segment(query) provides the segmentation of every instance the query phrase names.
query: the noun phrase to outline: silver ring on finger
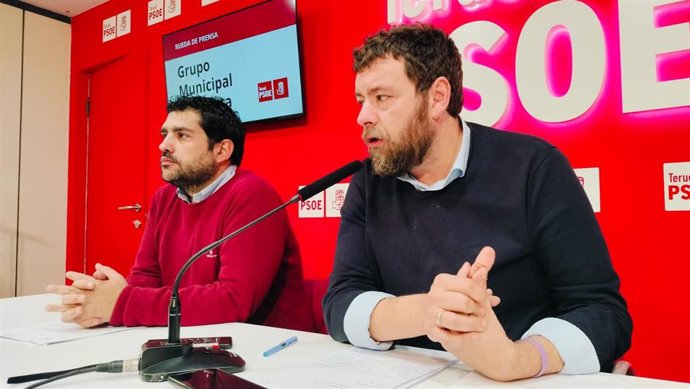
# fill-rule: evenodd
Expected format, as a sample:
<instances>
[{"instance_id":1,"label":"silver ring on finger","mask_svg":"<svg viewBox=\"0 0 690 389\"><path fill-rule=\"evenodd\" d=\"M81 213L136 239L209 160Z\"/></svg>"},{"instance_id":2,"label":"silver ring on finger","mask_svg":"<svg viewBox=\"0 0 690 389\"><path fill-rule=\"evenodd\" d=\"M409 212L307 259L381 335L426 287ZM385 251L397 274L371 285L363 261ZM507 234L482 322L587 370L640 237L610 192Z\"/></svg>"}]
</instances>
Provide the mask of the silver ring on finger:
<instances>
[{"instance_id":1,"label":"silver ring on finger","mask_svg":"<svg viewBox=\"0 0 690 389\"><path fill-rule=\"evenodd\" d=\"M443 310L442 310L437 314L436 318L436 322L439 327L443 328L442 321L442 316L445 311Z\"/></svg>"}]
</instances>

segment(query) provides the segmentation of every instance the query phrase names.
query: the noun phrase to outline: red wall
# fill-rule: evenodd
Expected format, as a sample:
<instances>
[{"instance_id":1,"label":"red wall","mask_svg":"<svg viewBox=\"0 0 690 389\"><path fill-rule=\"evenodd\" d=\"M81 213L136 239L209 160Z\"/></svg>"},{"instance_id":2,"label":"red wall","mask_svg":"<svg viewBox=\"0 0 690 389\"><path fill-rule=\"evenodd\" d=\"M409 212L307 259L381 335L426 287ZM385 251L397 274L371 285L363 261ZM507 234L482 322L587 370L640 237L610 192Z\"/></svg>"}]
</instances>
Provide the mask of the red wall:
<instances>
[{"instance_id":1,"label":"red wall","mask_svg":"<svg viewBox=\"0 0 690 389\"><path fill-rule=\"evenodd\" d=\"M690 382L690 372L683 358L690 346L688 306L684 285L690 269L687 239L690 234L690 212L664 212L662 163L690 161L690 134L687 129L690 110L687 106L653 113L623 114L620 101L621 86L618 59L618 7L617 2L586 0L606 27L609 62L605 87L594 108L581 118L562 124L544 123L533 120L521 105L515 88L511 88L511 110L499 123L502 128L540 135L564 150L575 168L600 167L602 211L597 214L610 248L634 322L633 345L627 356L639 375ZM306 114L304 118L250 126L243 166L267 178L286 199L293 195L298 185L306 183L351 160L365 157L365 150L359 138L360 131L355 122L358 106L354 100L351 50L368 34L387 24L387 1L348 1L298 0L305 91ZM149 177L148 196L160 185L157 144L157 134L165 115L165 91L162 52L162 35L230 12L253 1L223 0L202 8L199 0L182 0L182 15L147 27L147 1L111 0L106 3L72 19L72 81L70 127L67 268L81 270L83 253L85 129L83 114L86 73L121 56L134 55L143 60L133 72L145 72L148 82L130 93L144 95L147 102L145 117L126 117L126 131L146 135L151 151L147 156ZM470 21L487 20L498 24L509 33L502 50L495 58L475 58L501 71L512 86L516 83L512 69L520 29L530 15L550 1L505 1L499 1L490 9L467 12L452 1L442 2L450 9L444 14L438 14L430 21L449 32ZM301 244L307 278L326 278L331 269L339 218L300 219L294 206L290 212L293 225ZM131 9L132 33L105 43L101 42L102 20ZM679 58L677 78L690 78L689 54ZM689 21L690 12L680 12L680 21Z\"/></svg>"}]
</instances>

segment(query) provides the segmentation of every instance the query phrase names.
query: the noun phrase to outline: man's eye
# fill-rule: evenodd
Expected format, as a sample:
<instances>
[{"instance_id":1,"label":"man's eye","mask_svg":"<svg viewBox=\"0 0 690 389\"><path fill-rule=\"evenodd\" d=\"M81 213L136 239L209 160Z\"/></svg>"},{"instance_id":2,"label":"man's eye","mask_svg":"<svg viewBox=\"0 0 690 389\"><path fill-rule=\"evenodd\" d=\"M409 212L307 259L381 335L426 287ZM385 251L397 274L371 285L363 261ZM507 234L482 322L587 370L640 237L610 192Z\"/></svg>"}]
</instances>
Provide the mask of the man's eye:
<instances>
[{"instance_id":1,"label":"man's eye","mask_svg":"<svg viewBox=\"0 0 690 389\"><path fill-rule=\"evenodd\" d=\"M377 95L376 97L377 101L382 102L388 99L389 96L385 95Z\"/></svg>"}]
</instances>

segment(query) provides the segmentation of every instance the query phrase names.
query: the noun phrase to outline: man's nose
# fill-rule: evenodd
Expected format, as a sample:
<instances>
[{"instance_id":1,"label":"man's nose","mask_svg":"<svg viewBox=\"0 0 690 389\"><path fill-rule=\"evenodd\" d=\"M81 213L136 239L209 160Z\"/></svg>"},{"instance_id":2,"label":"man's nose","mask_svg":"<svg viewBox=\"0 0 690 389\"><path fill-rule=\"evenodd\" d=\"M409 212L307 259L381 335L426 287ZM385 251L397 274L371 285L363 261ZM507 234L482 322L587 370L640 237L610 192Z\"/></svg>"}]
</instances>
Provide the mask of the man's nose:
<instances>
[{"instance_id":1,"label":"man's nose","mask_svg":"<svg viewBox=\"0 0 690 389\"><path fill-rule=\"evenodd\" d=\"M169 140L169 136L165 136L159 145L159 150L163 153L167 151L172 151L171 143Z\"/></svg>"},{"instance_id":2,"label":"man's nose","mask_svg":"<svg viewBox=\"0 0 690 389\"><path fill-rule=\"evenodd\" d=\"M376 116L372 106L367 101L361 102L361 107L357 119L357 123L363 127L367 125L376 125Z\"/></svg>"}]
</instances>

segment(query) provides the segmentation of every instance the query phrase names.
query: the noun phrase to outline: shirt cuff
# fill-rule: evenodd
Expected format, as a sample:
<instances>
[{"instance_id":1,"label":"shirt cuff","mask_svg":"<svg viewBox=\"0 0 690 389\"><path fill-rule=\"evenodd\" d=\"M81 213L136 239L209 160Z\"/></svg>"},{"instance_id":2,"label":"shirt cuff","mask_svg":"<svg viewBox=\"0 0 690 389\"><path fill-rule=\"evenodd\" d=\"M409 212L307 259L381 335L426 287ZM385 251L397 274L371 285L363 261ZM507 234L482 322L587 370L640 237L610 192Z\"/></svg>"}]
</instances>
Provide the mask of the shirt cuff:
<instances>
[{"instance_id":1,"label":"shirt cuff","mask_svg":"<svg viewBox=\"0 0 690 389\"><path fill-rule=\"evenodd\" d=\"M594 347L591 341L584 332L570 322L557 318L545 318L535 323L522 337L521 340L531 336L541 336L549 340L555 347L559 353L564 363L564 366L560 373L565 374L585 374L596 373L600 371L600 364Z\"/></svg>"},{"instance_id":2,"label":"shirt cuff","mask_svg":"<svg viewBox=\"0 0 690 389\"><path fill-rule=\"evenodd\" d=\"M351 344L358 347L376 350L387 350L392 346L393 342L377 342L371 338L369 331L371 316L375 307L382 299L395 296L386 293L374 291L370 291L359 294L350 304L345 314L343 324L345 334Z\"/></svg>"}]
</instances>

